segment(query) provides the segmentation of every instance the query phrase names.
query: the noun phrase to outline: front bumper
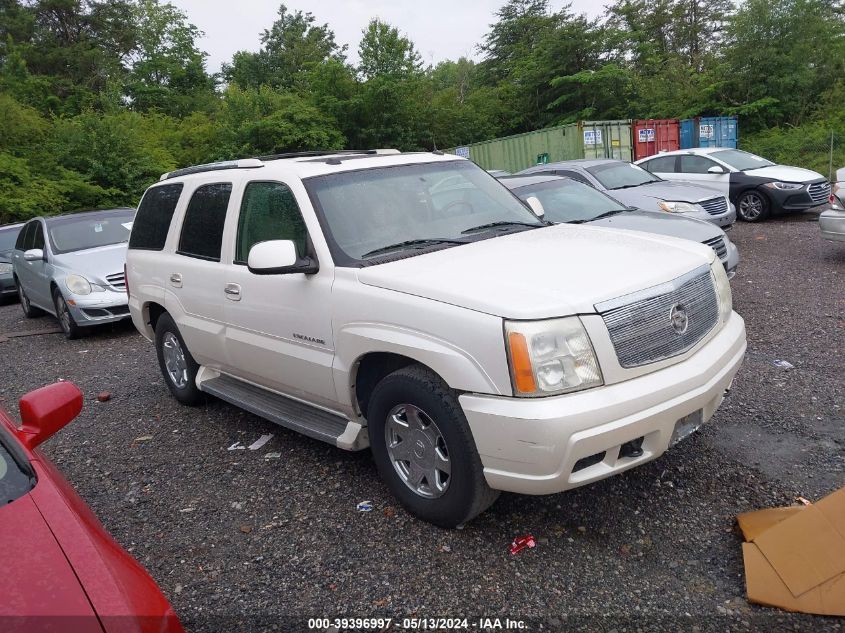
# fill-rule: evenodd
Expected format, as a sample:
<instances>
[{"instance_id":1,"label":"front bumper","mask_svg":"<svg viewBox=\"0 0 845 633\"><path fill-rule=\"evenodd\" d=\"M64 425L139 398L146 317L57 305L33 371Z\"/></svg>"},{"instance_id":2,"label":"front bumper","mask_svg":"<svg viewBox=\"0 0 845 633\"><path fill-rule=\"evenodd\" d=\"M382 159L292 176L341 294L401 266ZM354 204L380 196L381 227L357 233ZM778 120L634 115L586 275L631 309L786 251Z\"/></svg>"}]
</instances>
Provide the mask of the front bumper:
<instances>
[{"instance_id":1,"label":"front bumper","mask_svg":"<svg viewBox=\"0 0 845 633\"><path fill-rule=\"evenodd\" d=\"M130 318L127 293L108 289L107 291L92 293L83 297L74 295L66 297L69 310L77 325L83 327L115 322Z\"/></svg>"},{"instance_id":2,"label":"front bumper","mask_svg":"<svg viewBox=\"0 0 845 633\"><path fill-rule=\"evenodd\" d=\"M688 212L680 214L683 217L689 217L709 222L718 226L724 229L733 225L736 220L736 212L734 204L729 203L727 211L718 215L712 215L703 210L701 211Z\"/></svg>"},{"instance_id":3,"label":"front bumper","mask_svg":"<svg viewBox=\"0 0 845 633\"><path fill-rule=\"evenodd\" d=\"M488 484L495 489L527 494L551 494L603 479L657 458L668 449L677 421L700 409L705 423L719 406L741 363L746 349L745 326L741 317L734 312L720 332L689 359L661 370L619 383L561 396L533 399L466 394L459 399L473 434ZM622 445L642 437L642 455L634 457L619 456ZM573 472L576 462L603 452L604 456L598 462Z\"/></svg>"},{"instance_id":4,"label":"front bumper","mask_svg":"<svg viewBox=\"0 0 845 633\"><path fill-rule=\"evenodd\" d=\"M771 203L771 208L774 213L787 212L807 211L811 210L818 211L826 209L830 207L829 201L824 200L820 201L814 200L811 197L806 186L801 190L784 191L769 187L761 186L760 189L769 199Z\"/></svg>"},{"instance_id":5,"label":"front bumper","mask_svg":"<svg viewBox=\"0 0 845 633\"><path fill-rule=\"evenodd\" d=\"M830 209L822 213L819 217L819 224L822 237L828 240L845 242L845 209Z\"/></svg>"}]
</instances>

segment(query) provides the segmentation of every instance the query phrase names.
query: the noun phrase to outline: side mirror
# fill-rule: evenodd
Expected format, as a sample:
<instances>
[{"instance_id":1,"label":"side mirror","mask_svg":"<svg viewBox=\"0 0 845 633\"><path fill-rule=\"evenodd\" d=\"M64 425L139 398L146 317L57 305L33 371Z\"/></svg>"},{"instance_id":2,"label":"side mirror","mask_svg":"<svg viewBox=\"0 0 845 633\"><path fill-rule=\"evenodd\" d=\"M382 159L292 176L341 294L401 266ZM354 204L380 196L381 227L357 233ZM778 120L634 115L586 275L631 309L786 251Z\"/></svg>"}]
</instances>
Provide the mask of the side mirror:
<instances>
[{"instance_id":1,"label":"side mirror","mask_svg":"<svg viewBox=\"0 0 845 633\"><path fill-rule=\"evenodd\" d=\"M248 257L248 268L253 274L264 275L301 273L308 274L315 274L319 269L317 263L310 257L298 258L293 240L271 240L255 244L250 250Z\"/></svg>"},{"instance_id":2,"label":"side mirror","mask_svg":"<svg viewBox=\"0 0 845 633\"><path fill-rule=\"evenodd\" d=\"M709 168L708 167L707 173L712 174L721 174L725 173L725 171L723 167L719 165L714 165Z\"/></svg>"},{"instance_id":3,"label":"side mirror","mask_svg":"<svg viewBox=\"0 0 845 633\"><path fill-rule=\"evenodd\" d=\"M44 251L41 249L31 249L26 251L25 251L23 256L26 261L44 261Z\"/></svg>"},{"instance_id":4,"label":"side mirror","mask_svg":"<svg viewBox=\"0 0 845 633\"><path fill-rule=\"evenodd\" d=\"M525 199L527 205L538 218L543 218L545 214L543 206L539 199L535 196L530 196Z\"/></svg>"},{"instance_id":5,"label":"side mirror","mask_svg":"<svg viewBox=\"0 0 845 633\"><path fill-rule=\"evenodd\" d=\"M83 394L76 385L70 382L60 382L29 392L19 400L19 407L22 424L18 434L19 438L29 449L33 449L48 439L76 417L82 409L83 403Z\"/></svg>"}]
</instances>

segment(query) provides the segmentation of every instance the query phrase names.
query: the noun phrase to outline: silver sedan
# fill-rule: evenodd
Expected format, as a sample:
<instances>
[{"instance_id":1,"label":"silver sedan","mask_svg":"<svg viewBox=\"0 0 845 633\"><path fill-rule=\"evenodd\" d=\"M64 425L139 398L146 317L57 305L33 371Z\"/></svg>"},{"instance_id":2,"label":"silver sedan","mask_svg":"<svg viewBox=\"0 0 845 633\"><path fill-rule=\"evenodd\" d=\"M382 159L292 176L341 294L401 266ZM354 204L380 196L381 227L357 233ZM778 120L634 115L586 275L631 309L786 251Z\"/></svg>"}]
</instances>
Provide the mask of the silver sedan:
<instances>
[{"instance_id":1,"label":"silver sedan","mask_svg":"<svg viewBox=\"0 0 845 633\"><path fill-rule=\"evenodd\" d=\"M22 308L27 317L35 317L45 312L55 315L68 338L77 338L85 327L130 318L124 273L127 244L135 213L135 209L114 209L30 220L21 230L12 253L12 265Z\"/></svg>"}]
</instances>

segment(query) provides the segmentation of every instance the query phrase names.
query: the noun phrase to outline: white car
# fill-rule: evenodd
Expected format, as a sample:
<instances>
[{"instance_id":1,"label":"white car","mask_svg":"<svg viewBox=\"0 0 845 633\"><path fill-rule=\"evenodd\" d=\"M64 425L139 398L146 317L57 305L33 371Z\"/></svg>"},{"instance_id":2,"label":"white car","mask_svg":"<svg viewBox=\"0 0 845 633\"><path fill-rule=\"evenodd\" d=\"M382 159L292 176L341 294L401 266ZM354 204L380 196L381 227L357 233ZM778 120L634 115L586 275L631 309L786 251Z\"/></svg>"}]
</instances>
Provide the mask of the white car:
<instances>
[{"instance_id":1,"label":"white car","mask_svg":"<svg viewBox=\"0 0 845 633\"><path fill-rule=\"evenodd\" d=\"M383 150L366 152L304 153L201 166L167 174L144 194L133 227L126 261L131 316L138 330L155 344L165 382L178 401L195 405L208 393L292 429L347 450L371 449L379 472L400 502L416 515L443 527L459 526L489 507L501 490L545 495L596 481L653 460L713 416L740 365L746 348L744 321L734 311L726 271L711 248L692 241L613 229L545 223L491 176L470 161L438 152L407 154Z\"/></svg>"},{"instance_id":2,"label":"white car","mask_svg":"<svg viewBox=\"0 0 845 633\"><path fill-rule=\"evenodd\" d=\"M662 153L640 160L635 163L655 175L667 180L691 182L717 189L726 195L735 206L740 219L751 222L761 221L774 214L827 207L832 187L825 177L814 171L796 167L777 165L763 158L740 150L723 148L694 148Z\"/></svg>"}]
</instances>

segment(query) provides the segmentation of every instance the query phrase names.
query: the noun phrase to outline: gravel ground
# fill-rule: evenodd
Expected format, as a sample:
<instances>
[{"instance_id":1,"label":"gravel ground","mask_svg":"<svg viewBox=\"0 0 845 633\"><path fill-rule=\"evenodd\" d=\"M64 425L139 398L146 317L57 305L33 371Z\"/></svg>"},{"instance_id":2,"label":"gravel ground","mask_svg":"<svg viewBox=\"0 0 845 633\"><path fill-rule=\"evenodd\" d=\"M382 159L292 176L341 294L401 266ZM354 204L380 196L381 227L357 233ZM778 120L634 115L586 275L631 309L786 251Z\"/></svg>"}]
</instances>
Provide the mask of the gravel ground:
<instances>
[{"instance_id":1,"label":"gravel ground","mask_svg":"<svg viewBox=\"0 0 845 633\"><path fill-rule=\"evenodd\" d=\"M735 307L747 321L749 350L732 392L709 426L656 461L614 478L563 494L538 498L504 494L492 509L460 531L444 531L414 519L397 506L377 476L369 453L350 454L298 435L215 400L196 409L180 407L165 389L151 346L127 323L101 330L75 342L53 333L12 339L0 344L6 370L0 394L11 411L22 393L60 378L73 379L87 395L82 416L44 447L114 536L152 573L190 631L307 630L307 617L421 616L522 618L529 630L573 628L588 630L844 630L842 620L784 613L746 603L737 513L790 503L797 494L816 499L845 484L845 246L820 240L816 217L806 215L735 227L731 234L744 258L733 284ZM0 334L56 326L52 317L26 321L15 304L0 308ZM538 539L538 547L511 557L507 549L513 536L531 533ZM247 446L267 432L274 438L259 450L226 450L237 441ZM355 509L360 500L371 500L374 510L363 514ZM771 364L779 358L796 366L788 372ZM114 394L107 404L95 401L102 389Z\"/></svg>"}]
</instances>

